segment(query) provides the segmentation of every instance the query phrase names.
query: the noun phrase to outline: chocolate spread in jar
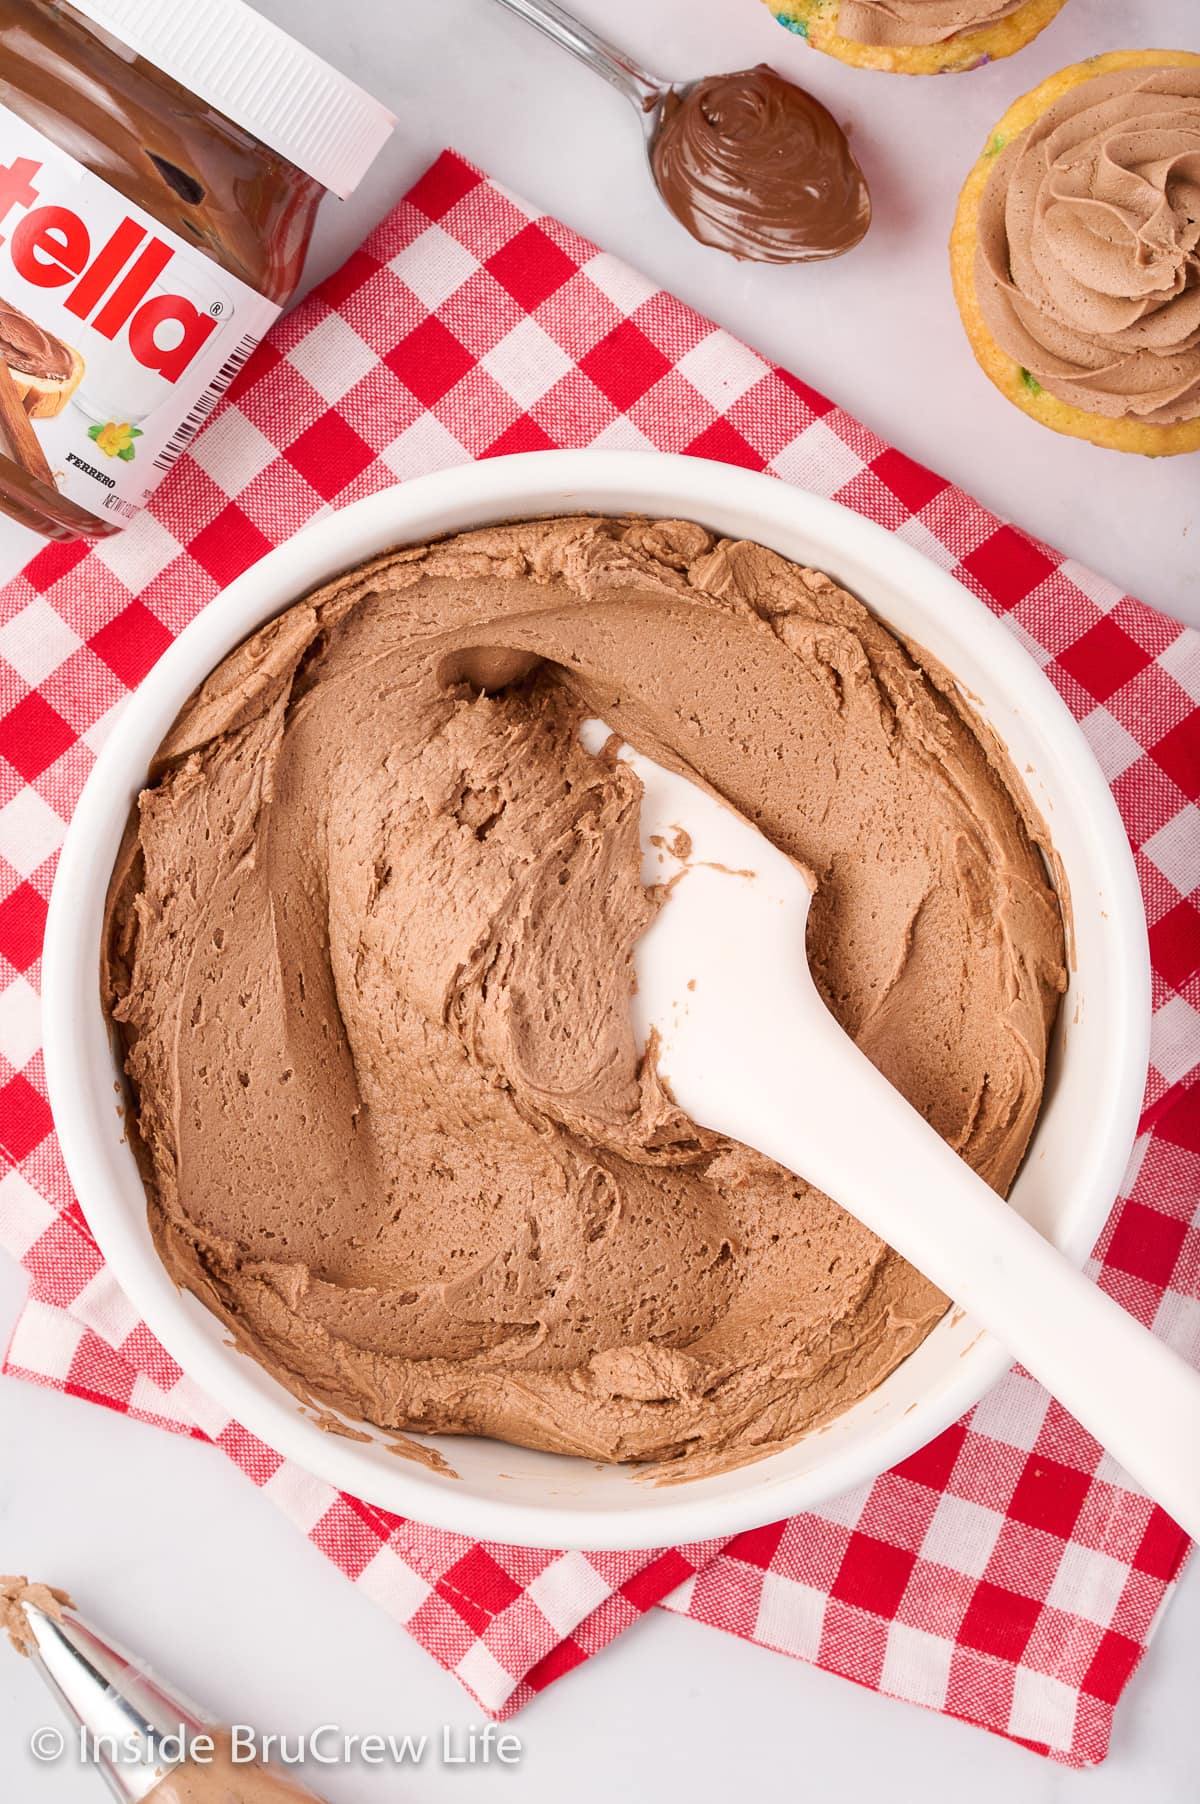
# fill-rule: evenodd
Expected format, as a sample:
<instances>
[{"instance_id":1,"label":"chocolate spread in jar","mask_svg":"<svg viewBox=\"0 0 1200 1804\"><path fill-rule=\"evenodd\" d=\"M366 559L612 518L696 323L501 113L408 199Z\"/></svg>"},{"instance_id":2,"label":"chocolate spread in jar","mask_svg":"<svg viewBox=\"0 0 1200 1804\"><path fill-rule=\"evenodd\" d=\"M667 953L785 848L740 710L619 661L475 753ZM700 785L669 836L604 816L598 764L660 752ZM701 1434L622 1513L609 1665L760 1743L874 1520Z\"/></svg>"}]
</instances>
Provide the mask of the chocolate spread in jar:
<instances>
[{"instance_id":1,"label":"chocolate spread in jar","mask_svg":"<svg viewBox=\"0 0 1200 1804\"><path fill-rule=\"evenodd\" d=\"M134 9L115 0L0 0L0 462L0 509L51 538L108 535L135 516L297 286L319 202L327 190L349 193L390 127L390 114L239 0L225 0L219 54L195 47L203 0L173 0L172 7ZM245 78L260 66L272 74L269 88Z\"/></svg>"},{"instance_id":2,"label":"chocolate spread in jar","mask_svg":"<svg viewBox=\"0 0 1200 1804\"><path fill-rule=\"evenodd\" d=\"M820 260L844 254L861 240L870 225L871 205L866 181L840 125L819 101L763 64L748 70L705 78L668 96L651 153L654 176L664 200L690 233L702 242L742 259L780 263Z\"/></svg>"}]
</instances>

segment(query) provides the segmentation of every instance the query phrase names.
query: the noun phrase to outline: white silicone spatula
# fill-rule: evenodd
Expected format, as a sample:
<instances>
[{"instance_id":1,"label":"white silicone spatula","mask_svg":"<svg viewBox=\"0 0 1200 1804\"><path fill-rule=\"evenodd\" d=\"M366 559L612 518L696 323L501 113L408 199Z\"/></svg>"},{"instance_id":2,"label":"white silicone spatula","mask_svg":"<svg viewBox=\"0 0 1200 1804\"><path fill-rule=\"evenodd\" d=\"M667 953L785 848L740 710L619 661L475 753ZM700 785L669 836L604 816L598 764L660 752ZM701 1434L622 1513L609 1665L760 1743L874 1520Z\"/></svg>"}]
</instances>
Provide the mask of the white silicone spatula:
<instances>
[{"instance_id":1,"label":"white silicone spatula","mask_svg":"<svg viewBox=\"0 0 1200 1804\"><path fill-rule=\"evenodd\" d=\"M811 894L801 870L733 810L625 745L619 752L642 780L643 879L649 886L676 879L653 924L637 943L634 1021L641 1046L656 1029L658 1066L679 1106L697 1123L756 1149L830 1195L993 1332L1191 1536L1200 1537L1200 1375L1088 1280L973 1171L867 1059L829 1013L807 967L805 932ZM593 720L583 728L584 744L595 753L610 737L609 728ZM681 828L689 840L684 861L670 852Z\"/></svg>"}]
</instances>

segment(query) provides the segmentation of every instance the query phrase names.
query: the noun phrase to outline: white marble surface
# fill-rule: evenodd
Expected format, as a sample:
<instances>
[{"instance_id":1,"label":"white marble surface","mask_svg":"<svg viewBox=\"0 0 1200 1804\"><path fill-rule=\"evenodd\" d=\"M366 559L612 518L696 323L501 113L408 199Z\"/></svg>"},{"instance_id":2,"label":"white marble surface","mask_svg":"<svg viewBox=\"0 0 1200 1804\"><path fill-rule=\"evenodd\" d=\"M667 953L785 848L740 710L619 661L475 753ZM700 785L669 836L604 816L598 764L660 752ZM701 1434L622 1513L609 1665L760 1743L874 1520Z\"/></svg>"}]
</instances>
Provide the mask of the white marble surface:
<instances>
[{"instance_id":1,"label":"white marble surface","mask_svg":"<svg viewBox=\"0 0 1200 1804\"><path fill-rule=\"evenodd\" d=\"M696 246L663 214L646 181L639 135L621 100L486 0L261 1L261 7L387 99L401 115L397 138L353 203L327 208L310 273L331 269L442 145L450 143L836 397L901 447L971 487L983 500L1157 604L1200 625L1200 566L1193 540L1200 504L1200 458L1154 464L1098 451L1043 433L1005 404L977 373L954 313L943 252L957 185L993 122L1019 92L1082 54L1129 45L1200 47L1197 0L1077 0L1021 58L963 77L921 83L854 72L805 50L750 0L579 0L579 11L667 73L690 74L767 59L803 80L850 123L877 202L871 238L850 258L818 269L781 271L740 267ZM1015 1791L1036 1804L1125 1804L1134 1795L1175 1804L1194 1799L1199 1754L1194 1678L1200 1666L1200 1577L1191 1570L1121 1711L1111 1759L1093 1775L1075 1775L964 1725L876 1697L842 1681L659 1611L515 1720L526 1749L518 1768L447 1768L431 1757L414 1773L359 1765L324 1770L315 1781L334 1804L521 1795L531 1800L680 1794L713 1804L737 1792L766 1801L827 1797L1006 1804ZM294 1532L222 1456L76 1401L0 1383L0 1565L67 1583L85 1607L222 1715L294 1734L328 1722L353 1732L430 1734L478 1720L458 1686ZM0 1691L0 1794L26 1804L97 1804L101 1782L69 1762L36 1770L25 1749L32 1729L54 1719L32 1672L5 1665ZM15 569L37 542L0 523L0 577ZM16 1315L23 1285L17 1270L0 1262L0 1334Z\"/></svg>"}]
</instances>

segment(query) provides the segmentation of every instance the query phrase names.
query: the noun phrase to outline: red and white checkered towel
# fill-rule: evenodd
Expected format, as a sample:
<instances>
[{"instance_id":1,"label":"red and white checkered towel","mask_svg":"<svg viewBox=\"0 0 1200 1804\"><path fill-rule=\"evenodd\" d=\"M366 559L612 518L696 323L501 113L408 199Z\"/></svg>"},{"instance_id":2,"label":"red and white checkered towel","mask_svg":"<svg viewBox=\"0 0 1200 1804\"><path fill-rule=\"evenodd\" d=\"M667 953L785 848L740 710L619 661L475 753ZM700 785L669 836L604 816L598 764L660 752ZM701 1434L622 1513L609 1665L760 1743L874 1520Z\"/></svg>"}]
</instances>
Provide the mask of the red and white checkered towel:
<instances>
[{"instance_id":1,"label":"red and white checkered towel","mask_svg":"<svg viewBox=\"0 0 1200 1804\"><path fill-rule=\"evenodd\" d=\"M1139 1659L1183 1561L1186 1539L1043 1390L1017 1369L963 1421L895 1470L816 1511L721 1542L633 1554L533 1552L436 1531L339 1494L273 1453L199 1394L138 1321L108 1275L66 1181L45 1096L38 1027L39 956L46 901L67 819L113 714L170 640L230 578L314 516L404 477L473 458L557 445L679 451L760 469L859 509L952 571L1005 621L1064 694L1110 781L1134 846L1152 934L1155 1019L1143 1133L1091 1269L1100 1285L1198 1363L1200 1356L1200 744L1200 638L1018 531L612 257L445 154L338 273L281 323L138 523L98 545L48 546L0 596L0 1142L9 1168L0 1183L0 1239L29 1271L31 1296L7 1355L8 1371L219 1445L349 1577L388 1610L496 1717L507 1717L658 1604L1008 1736L1075 1766L1104 1757L1113 1707Z\"/></svg>"}]
</instances>

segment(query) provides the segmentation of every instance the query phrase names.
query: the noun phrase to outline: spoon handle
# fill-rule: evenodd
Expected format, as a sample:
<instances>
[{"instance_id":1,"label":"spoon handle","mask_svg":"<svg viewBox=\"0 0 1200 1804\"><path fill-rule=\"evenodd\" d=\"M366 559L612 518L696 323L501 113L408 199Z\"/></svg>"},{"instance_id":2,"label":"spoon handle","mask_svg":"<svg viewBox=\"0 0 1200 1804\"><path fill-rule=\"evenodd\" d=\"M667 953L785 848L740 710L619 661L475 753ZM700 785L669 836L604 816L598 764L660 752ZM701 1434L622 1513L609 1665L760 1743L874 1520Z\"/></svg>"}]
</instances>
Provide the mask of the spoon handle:
<instances>
[{"instance_id":1,"label":"spoon handle","mask_svg":"<svg viewBox=\"0 0 1200 1804\"><path fill-rule=\"evenodd\" d=\"M1081 1273L962 1160L884 1078L832 1019L806 1007L794 1033L777 1028L741 1096L740 1137L839 1201L1001 1339L1021 1361L1192 1537L1200 1537L1200 1374Z\"/></svg>"},{"instance_id":2,"label":"spoon handle","mask_svg":"<svg viewBox=\"0 0 1200 1804\"><path fill-rule=\"evenodd\" d=\"M497 0L500 4L541 31L555 43L575 56L619 90L645 115L652 111L670 84L650 75L622 50L601 37L552 0Z\"/></svg>"}]
</instances>

